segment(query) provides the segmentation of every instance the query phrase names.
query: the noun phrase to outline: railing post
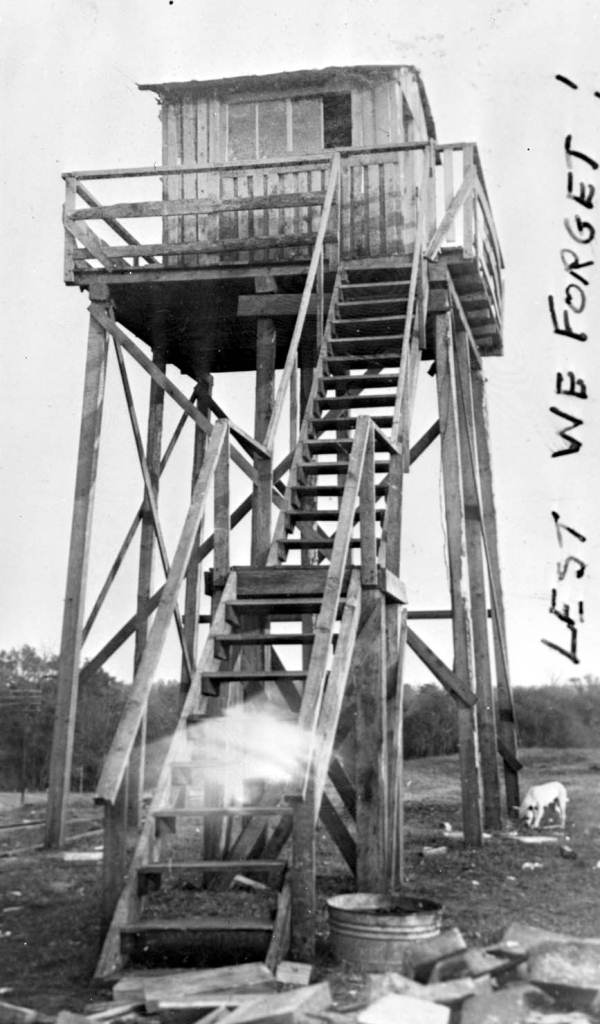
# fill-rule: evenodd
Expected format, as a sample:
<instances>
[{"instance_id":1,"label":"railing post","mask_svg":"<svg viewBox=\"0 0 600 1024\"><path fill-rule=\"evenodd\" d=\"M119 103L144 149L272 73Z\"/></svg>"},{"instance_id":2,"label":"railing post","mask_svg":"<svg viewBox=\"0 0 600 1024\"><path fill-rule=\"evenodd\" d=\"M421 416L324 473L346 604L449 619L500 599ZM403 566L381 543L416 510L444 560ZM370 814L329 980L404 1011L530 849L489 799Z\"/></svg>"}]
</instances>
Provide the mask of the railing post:
<instances>
[{"instance_id":1,"label":"railing post","mask_svg":"<svg viewBox=\"0 0 600 1024\"><path fill-rule=\"evenodd\" d=\"M217 607L230 567L230 493L229 470L230 448L229 425L224 438L222 450L216 464L214 490L214 562L213 573L214 579L213 598L213 608Z\"/></svg>"},{"instance_id":2,"label":"railing post","mask_svg":"<svg viewBox=\"0 0 600 1024\"><path fill-rule=\"evenodd\" d=\"M463 249L465 258L469 259L474 257L476 251L475 246L475 214L476 190L475 187L464 203L463 212ZM463 180L471 169L475 167L475 158L474 147L471 143L463 147Z\"/></svg>"},{"instance_id":3,"label":"railing post","mask_svg":"<svg viewBox=\"0 0 600 1024\"><path fill-rule=\"evenodd\" d=\"M65 283L73 283L75 279L75 264L74 259L76 247L76 241L74 237L67 228L67 224L71 214L75 211L77 190L77 182L74 176L67 176L65 179L65 200L63 210L63 217L65 226L64 239L65 248L64 255L64 277Z\"/></svg>"}]
</instances>

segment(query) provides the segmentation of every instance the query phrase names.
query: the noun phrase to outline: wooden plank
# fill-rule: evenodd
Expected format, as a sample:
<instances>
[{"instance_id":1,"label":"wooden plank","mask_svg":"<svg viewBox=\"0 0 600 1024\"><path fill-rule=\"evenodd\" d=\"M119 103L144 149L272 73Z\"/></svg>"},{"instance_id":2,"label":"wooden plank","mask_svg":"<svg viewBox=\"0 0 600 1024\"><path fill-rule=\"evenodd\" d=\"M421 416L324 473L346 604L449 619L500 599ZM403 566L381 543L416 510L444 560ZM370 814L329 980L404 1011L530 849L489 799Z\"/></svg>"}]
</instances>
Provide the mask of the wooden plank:
<instances>
[{"instance_id":1,"label":"wooden plank","mask_svg":"<svg viewBox=\"0 0 600 1024\"><path fill-rule=\"evenodd\" d=\"M325 792L322 797L320 812L320 819L339 851L350 870L354 875L357 865L356 844L339 814Z\"/></svg>"},{"instance_id":2,"label":"wooden plank","mask_svg":"<svg viewBox=\"0 0 600 1024\"><path fill-rule=\"evenodd\" d=\"M274 397L276 350L276 331L274 321L269 318L259 318L257 322L255 396L255 419L254 423L255 437L270 448L266 440L273 409ZM251 561L253 566L261 566L266 564L271 538L272 471L271 461L262 459L255 462L256 481L253 490L252 528L251 543Z\"/></svg>"},{"instance_id":3,"label":"wooden plank","mask_svg":"<svg viewBox=\"0 0 600 1024\"><path fill-rule=\"evenodd\" d=\"M472 373L472 383L476 438L485 550L493 612L492 622L496 675L498 710L498 743L504 762L504 774L507 814L512 814L512 808L520 805L518 771L519 767L515 712L512 697L506 639L506 628L493 481L488 417L484 373L477 367Z\"/></svg>"},{"instance_id":4,"label":"wooden plank","mask_svg":"<svg viewBox=\"0 0 600 1024\"><path fill-rule=\"evenodd\" d=\"M468 341L464 333L456 332L454 351L458 396L458 421L465 514L466 550L470 593L477 705L478 732L483 790L484 826L489 831L498 831L502 825L497 757L497 741L495 707L489 647L486 591L478 490L479 469L476 449L470 357Z\"/></svg>"},{"instance_id":5,"label":"wooden plank","mask_svg":"<svg viewBox=\"0 0 600 1024\"><path fill-rule=\"evenodd\" d=\"M410 448L410 465L417 460L439 436L440 432L440 424L438 419L429 427L414 445Z\"/></svg>"},{"instance_id":6,"label":"wooden plank","mask_svg":"<svg viewBox=\"0 0 600 1024\"><path fill-rule=\"evenodd\" d=\"M472 177L474 187L469 194L464 204L463 211L463 251L465 258L472 258L476 253L477 249L475 207L475 189L477 182L477 172L475 164L475 146L466 144L463 148L463 178Z\"/></svg>"},{"instance_id":7,"label":"wooden plank","mask_svg":"<svg viewBox=\"0 0 600 1024\"><path fill-rule=\"evenodd\" d=\"M466 685L458 674L447 667L418 635L408 626L407 631L407 643L420 660L424 663L448 692L467 708L473 707L477 701L475 694Z\"/></svg>"},{"instance_id":8,"label":"wooden plank","mask_svg":"<svg viewBox=\"0 0 600 1024\"><path fill-rule=\"evenodd\" d=\"M340 626L339 637L329 676L327 687L323 700L317 728L316 751L314 771L315 815L318 816L334 746L339 718L344 698L357 635L361 609L361 591L360 570L354 569L352 571Z\"/></svg>"},{"instance_id":9,"label":"wooden plank","mask_svg":"<svg viewBox=\"0 0 600 1024\"><path fill-rule=\"evenodd\" d=\"M360 512L360 541L361 563L361 578L362 586L370 588L377 586L377 546L375 505L376 501L375 488L374 429L370 420L367 432L367 438L359 492Z\"/></svg>"},{"instance_id":10,"label":"wooden plank","mask_svg":"<svg viewBox=\"0 0 600 1024\"><path fill-rule=\"evenodd\" d=\"M77 247L75 237L65 226L64 237L64 277L65 283L74 283L74 259ZM65 199L63 207L63 222L65 225L69 222L75 211L76 207L77 183L75 179L71 177L65 177Z\"/></svg>"},{"instance_id":11,"label":"wooden plank","mask_svg":"<svg viewBox=\"0 0 600 1024\"><path fill-rule=\"evenodd\" d=\"M315 727L318 720L327 666L349 550L355 509L358 498L363 467L368 440L369 422L368 417L357 417L357 423L340 510L339 522L332 548L321 608L315 626L315 639L303 695L302 705L299 717L299 726L307 734L307 767L311 762Z\"/></svg>"},{"instance_id":12,"label":"wooden plank","mask_svg":"<svg viewBox=\"0 0 600 1024\"><path fill-rule=\"evenodd\" d=\"M139 244L139 240L134 236L122 225L116 220L108 218L106 220L107 226L127 243L133 245ZM76 187L77 195L81 197L91 208L96 208L102 205L92 194L89 190L79 182ZM147 263L157 264L156 260L150 257Z\"/></svg>"},{"instance_id":13,"label":"wooden plank","mask_svg":"<svg viewBox=\"0 0 600 1024\"><path fill-rule=\"evenodd\" d=\"M199 619L201 567L203 563L199 553L202 540L203 524L200 525L196 541L196 552L192 555L186 575L184 605L184 637L180 676L180 691L183 698L191 682L190 664L194 663L196 657ZM192 461L192 471L191 488L192 492L202 465L206 450L206 434L197 428L194 433L194 445ZM212 385L212 377L208 375L199 381L196 389L198 408L208 419L209 413L209 402ZM215 502L219 484L219 468L224 452L229 460L229 431L224 441L222 453L216 465L214 490ZM216 521L214 518L215 528L215 545L216 543ZM227 504L227 516L230 508Z\"/></svg>"},{"instance_id":14,"label":"wooden plank","mask_svg":"<svg viewBox=\"0 0 600 1024\"><path fill-rule=\"evenodd\" d=\"M213 599L219 595L230 569L230 492L229 469L229 439L228 434L224 440L223 448L217 463L215 473L214 502L214 556L213 571L217 594L213 590Z\"/></svg>"},{"instance_id":15,"label":"wooden plank","mask_svg":"<svg viewBox=\"0 0 600 1024\"><path fill-rule=\"evenodd\" d=\"M146 450L145 454L138 442L138 459L146 468L144 495L142 503L140 547L138 564L137 607L138 622L136 628L134 655L134 674L138 666L147 637L149 613L147 605L150 597L154 556L154 516L157 512L158 493L160 474L164 396L163 390L151 379L150 387ZM145 749L145 717L137 736L128 772L128 821L135 830L139 827L144 789ZM124 368L121 363L122 356L116 345L118 360L129 408L133 411L133 402ZM154 360L163 373L166 367L164 357L159 348L153 351ZM135 417L133 413L132 428L136 434ZM152 494L152 506L145 488Z\"/></svg>"},{"instance_id":16,"label":"wooden plank","mask_svg":"<svg viewBox=\"0 0 600 1024\"><path fill-rule=\"evenodd\" d=\"M143 983L146 1012L155 1012L157 1003L179 997L191 1002L195 996L200 996L235 993L241 990L249 992L255 989L255 996L261 991L275 984L272 971L265 962L251 962L242 964L202 969L188 969L162 973L157 976L148 976Z\"/></svg>"},{"instance_id":17,"label":"wooden plank","mask_svg":"<svg viewBox=\"0 0 600 1024\"><path fill-rule=\"evenodd\" d=\"M191 503L183 526L168 578L151 628L146 646L128 698L126 706L117 729L98 784L96 799L104 802L114 803L131 750L132 742L146 706L152 679L161 654L169 621L174 609L179 589L186 571L196 535L205 509L208 488L226 435L226 425L219 421L215 426L207 450L206 458L194 490Z\"/></svg>"},{"instance_id":18,"label":"wooden plank","mask_svg":"<svg viewBox=\"0 0 600 1024\"><path fill-rule=\"evenodd\" d=\"M299 1019L300 1015L311 1015L330 1006L332 997L328 981L259 997L256 1001L231 1012L226 1019L227 1024L292 1024Z\"/></svg>"},{"instance_id":19,"label":"wooden plank","mask_svg":"<svg viewBox=\"0 0 600 1024\"><path fill-rule=\"evenodd\" d=\"M356 781L356 883L359 891L376 892L386 891L389 848L387 724L385 603L379 591L370 591L363 599L363 613L352 664L351 684L355 695L356 715L355 729L356 745L355 777Z\"/></svg>"},{"instance_id":20,"label":"wooden plank","mask_svg":"<svg viewBox=\"0 0 600 1024\"><path fill-rule=\"evenodd\" d=\"M291 929L291 887L289 882L285 881L282 889L278 897L277 909L272 936L265 959L265 965L270 971L275 972L280 962L287 954L290 945Z\"/></svg>"},{"instance_id":21,"label":"wooden plank","mask_svg":"<svg viewBox=\"0 0 600 1024\"><path fill-rule=\"evenodd\" d=\"M292 823L292 853L290 871L291 901L291 958L304 961L313 959L315 955L316 929L316 842L314 790L311 772L311 779L302 798L294 801L294 809Z\"/></svg>"},{"instance_id":22,"label":"wooden plank","mask_svg":"<svg viewBox=\"0 0 600 1024\"><path fill-rule=\"evenodd\" d=\"M458 434L456 385L452 355L452 320L449 312L436 316L436 378L441 432L442 470L453 620L454 664L456 675L463 680L468 690L474 690L474 675L472 629L465 560L466 541L465 536L464 509ZM459 704L457 712L459 732L459 757L461 772L463 827L466 844L479 847L483 841L480 800L481 786L475 715L472 709Z\"/></svg>"},{"instance_id":23,"label":"wooden plank","mask_svg":"<svg viewBox=\"0 0 600 1024\"><path fill-rule=\"evenodd\" d=\"M88 562L106 373L107 345L106 334L91 314L89 324L88 343L70 543L66 590L62 628L53 736L49 770L49 783L45 841L48 847L60 847L64 843L78 692L81 636L88 569ZM91 313L97 304L92 302Z\"/></svg>"},{"instance_id":24,"label":"wooden plank","mask_svg":"<svg viewBox=\"0 0 600 1024\"><path fill-rule=\"evenodd\" d=\"M105 804L104 815L102 870L101 924L101 932L102 938L107 932L125 880L127 869L127 829L128 808L127 777L120 787L116 800L113 805Z\"/></svg>"},{"instance_id":25,"label":"wooden plank","mask_svg":"<svg viewBox=\"0 0 600 1024\"><path fill-rule=\"evenodd\" d=\"M128 267L121 259L118 263L106 251L111 247L91 231L85 224L73 222L72 217L76 215L73 214L63 221L65 229L75 240L80 242L84 248L85 258L96 258L106 270L111 271L119 266ZM82 256L82 252L76 247L71 247L71 256L76 261Z\"/></svg>"},{"instance_id":26,"label":"wooden plank","mask_svg":"<svg viewBox=\"0 0 600 1024\"><path fill-rule=\"evenodd\" d=\"M323 205L325 193L313 191L291 191L283 193L270 193L256 197L234 196L223 199L208 199L196 197L191 194L191 188L196 186L194 180L197 175L182 172L184 197L175 199L99 205L88 208L75 210L70 218L74 221L83 221L101 219L107 221L116 219L164 217L173 215L190 216L271 209L282 210ZM192 183L187 190L185 184L188 179ZM186 130L184 124L184 143L186 139Z\"/></svg>"},{"instance_id":27,"label":"wooden plank","mask_svg":"<svg viewBox=\"0 0 600 1024\"><path fill-rule=\"evenodd\" d=\"M125 262L125 257L136 257L161 256L170 257L171 262L177 255L196 254L211 254L221 256L235 253L240 250L257 251L291 249L295 246L313 246L317 244L318 236L313 234L304 234L297 236L263 235L245 239L225 238L205 243L201 240L189 242L170 241L163 243L156 242L133 245L110 245L101 241L95 236L81 240L85 247L74 251L75 262L92 258L99 259L108 271L122 267L129 271L136 269L140 272L147 272L153 268L134 268ZM323 243L334 243L338 237L333 231L323 233ZM73 233L85 234L82 224L73 225ZM274 252L270 257L268 252L265 258L270 262L278 262L279 257ZM169 261L165 266L176 265Z\"/></svg>"}]
</instances>

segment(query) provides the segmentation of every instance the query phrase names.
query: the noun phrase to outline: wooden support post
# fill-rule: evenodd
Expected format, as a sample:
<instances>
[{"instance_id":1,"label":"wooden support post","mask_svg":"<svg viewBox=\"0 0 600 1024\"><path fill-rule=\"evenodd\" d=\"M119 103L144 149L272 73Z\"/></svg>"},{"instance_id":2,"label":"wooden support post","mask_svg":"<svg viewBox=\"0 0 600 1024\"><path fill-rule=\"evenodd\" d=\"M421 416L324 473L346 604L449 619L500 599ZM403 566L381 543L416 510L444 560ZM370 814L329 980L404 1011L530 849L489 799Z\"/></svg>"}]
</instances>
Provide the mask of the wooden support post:
<instances>
[{"instance_id":1,"label":"wooden support post","mask_svg":"<svg viewBox=\"0 0 600 1024\"><path fill-rule=\"evenodd\" d=\"M477 700L477 715L483 789L484 827L495 832L501 828L501 816L495 709L489 646L486 591L481 522L479 516L478 463L476 447L469 347L466 333L456 332L454 349L456 374L458 386L458 419L465 514L466 547L469 578Z\"/></svg>"},{"instance_id":2,"label":"wooden support post","mask_svg":"<svg viewBox=\"0 0 600 1024\"><path fill-rule=\"evenodd\" d=\"M351 681L356 701L356 834L357 854L356 883L359 891L385 891L387 884L388 856L387 729L387 711L385 661L385 604L383 596L377 589L365 593L363 600L363 614L353 658Z\"/></svg>"},{"instance_id":3,"label":"wooden support post","mask_svg":"<svg viewBox=\"0 0 600 1024\"><path fill-rule=\"evenodd\" d=\"M104 808L101 914L101 935L103 939L111 923L114 911L122 891L127 871L127 854L128 808L130 803L128 795L128 776L126 775L121 785L115 805L106 804Z\"/></svg>"},{"instance_id":4,"label":"wooden support post","mask_svg":"<svg viewBox=\"0 0 600 1024\"><path fill-rule=\"evenodd\" d=\"M466 544L457 415L456 385L452 355L452 319L448 312L436 316L436 379L439 405L442 460L442 470L453 618L454 668L456 673L470 690L474 690L474 675L472 629L466 570ZM471 846L480 846L482 842L482 824L479 757L476 716L472 709L457 705L462 801L463 829L466 843Z\"/></svg>"},{"instance_id":5,"label":"wooden support post","mask_svg":"<svg viewBox=\"0 0 600 1024\"><path fill-rule=\"evenodd\" d=\"M195 664L198 632L199 598L199 583L201 578L202 564L198 554L202 540L203 524L201 524L196 541L197 552L192 557L186 576L184 607L184 642L192 663ZM195 429L192 474L192 492L203 463L206 447L206 434L198 428ZM198 381L197 394L197 404L201 413L209 419L209 399L212 387L212 377L206 376ZM185 658L182 658L181 673L180 699L183 703L191 682Z\"/></svg>"},{"instance_id":6,"label":"wooden support post","mask_svg":"<svg viewBox=\"0 0 600 1024\"><path fill-rule=\"evenodd\" d=\"M258 318L257 324L256 385L255 408L255 437L260 443L264 440L271 417L274 401L276 339L274 322L268 318ZM262 566L266 564L271 534L272 480L272 460L256 456L255 467L257 478L253 490L252 534L252 548L251 561L253 566Z\"/></svg>"},{"instance_id":7,"label":"wooden support post","mask_svg":"<svg viewBox=\"0 0 600 1024\"><path fill-rule=\"evenodd\" d=\"M93 316L94 306L105 306L99 302L92 302L89 330L82 413L67 578L50 768L45 842L48 847L60 847L64 841L68 798L69 794L78 689L81 642L91 529L105 383L107 352L106 333Z\"/></svg>"},{"instance_id":8,"label":"wooden support post","mask_svg":"<svg viewBox=\"0 0 600 1024\"><path fill-rule=\"evenodd\" d=\"M137 619L134 654L134 675L137 670L147 638L155 538L154 524L150 502L145 490L142 505L137 601ZM151 377L149 403L146 454L146 460L153 496L158 499L161 458L164 399L164 392ZM133 828L137 828L140 822L144 785L146 718L144 714L132 753L128 773L128 821ZM165 356L158 350L154 351L154 364L165 373Z\"/></svg>"},{"instance_id":9,"label":"wooden support post","mask_svg":"<svg viewBox=\"0 0 600 1024\"><path fill-rule=\"evenodd\" d=\"M515 716L511 690L506 638L506 627L498 542L497 524L493 484L488 418L484 374L479 368L472 371L472 386L481 498L483 509L483 520L490 588L493 608L492 628L493 632L498 706L498 735L503 748L509 756L504 758L504 774L507 812L509 816L514 814L514 807L519 806L518 749Z\"/></svg>"},{"instance_id":10,"label":"wooden support post","mask_svg":"<svg viewBox=\"0 0 600 1024\"><path fill-rule=\"evenodd\" d=\"M312 962L315 954L316 919L316 836L314 806L314 784L310 782L304 799L295 803L292 830L292 858L290 878L292 898L291 957L300 962Z\"/></svg>"}]
</instances>

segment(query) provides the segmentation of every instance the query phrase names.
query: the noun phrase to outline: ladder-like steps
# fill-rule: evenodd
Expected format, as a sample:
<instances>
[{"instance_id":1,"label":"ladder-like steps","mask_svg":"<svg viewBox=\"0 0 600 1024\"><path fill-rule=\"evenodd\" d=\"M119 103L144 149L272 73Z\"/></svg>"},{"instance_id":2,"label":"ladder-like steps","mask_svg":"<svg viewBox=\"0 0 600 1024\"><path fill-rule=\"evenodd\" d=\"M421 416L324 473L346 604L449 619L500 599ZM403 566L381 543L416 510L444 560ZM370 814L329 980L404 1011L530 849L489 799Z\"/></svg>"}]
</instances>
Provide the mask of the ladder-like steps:
<instances>
[{"instance_id":1,"label":"ladder-like steps","mask_svg":"<svg viewBox=\"0 0 600 1024\"><path fill-rule=\"evenodd\" d=\"M231 612L235 616L247 614L267 615L271 612L280 616L288 613L293 617L300 615L314 612L319 610L321 602L320 595L311 597L279 597L275 599L266 597L254 598L239 598L228 602L226 613L227 618Z\"/></svg>"},{"instance_id":2,"label":"ladder-like steps","mask_svg":"<svg viewBox=\"0 0 600 1024\"><path fill-rule=\"evenodd\" d=\"M402 335L371 335L344 337L331 337L329 344L332 355L349 354L371 354L375 356L379 353L389 353L391 343L397 343L393 350L396 360L400 361L400 349L402 342Z\"/></svg>"},{"instance_id":3,"label":"ladder-like steps","mask_svg":"<svg viewBox=\"0 0 600 1024\"><path fill-rule=\"evenodd\" d=\"M371 370L375 369L377 365L393 367L398 368L400 361L400 353L399 349L391 350L383 350L374 352L363 355L354 355L350 353L344 355L340 355L333 353L328 353L324 361L327 370L331 367L339 369L347 367L349 370L364 368Z\"/></svg>"},{"instance_id":4,"label":"ladder-like steps","mask_svg":"<svg viewBox=\"0 0 600 1024\"><path fill-rule=\"evenodd\" d=\"M241 873L248 877L267 875L271 883L278 885L287 866L285 860L210 860L154 862L140 866L136 871L138 896L142 897L148 893L160 889L164 876L180 875L229 874Z\"/></svg>"},{"instance_id":5,"label":"ladder-like steps","mask_svg":"<svg viewBox=\"0 0 600 1024\"><path fill-rule=\"evenodd\" d=\"M399 333L405 322L405 315L394 315L332 319L332 326L335 332L335 336L332 341L348 336L355 337L388 337L393 336L402 337Z\"/></svg>"},{"instance_id":6,"label":"ladder-like steps","mask_svg":"<svg viewBox=\"0 0 600 1024\"><path fill-rule=\"evenodd\" d=\"M154 810L153 815L158 835L165 830L174 833L177 821L194 820L201 818L224 818L257 816L264 817L273 817L288 816L293 813L293 809L288 803L280 806L266 805L239 805L192 808L171 807Z\"/></svg>"},{"instance_id":7,"label":"ladder-like steps","mask_svg":"<svg viewBox=\"0 0 600 1024\"><path fill-rule=\"evenodd\" d=\"M337 521L339 517L339 510L335 508L329 509L305 509L289 512L291 519L295 521L304 521L308 520L315 521ZM385 512L385 509L376 509L375 515L377 520L383 520ZM354 523L360 522L360 509L357 509L354 514Z\"/></svg>"}]
</instances>

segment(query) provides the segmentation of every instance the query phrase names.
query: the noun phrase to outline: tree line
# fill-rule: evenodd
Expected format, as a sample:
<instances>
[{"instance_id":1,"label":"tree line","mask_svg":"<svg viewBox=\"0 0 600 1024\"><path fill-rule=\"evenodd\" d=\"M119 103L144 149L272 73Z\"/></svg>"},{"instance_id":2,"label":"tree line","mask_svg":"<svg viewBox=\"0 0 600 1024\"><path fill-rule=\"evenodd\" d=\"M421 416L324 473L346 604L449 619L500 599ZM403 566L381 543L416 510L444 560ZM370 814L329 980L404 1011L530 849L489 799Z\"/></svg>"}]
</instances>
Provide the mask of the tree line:
<instances>
[{"instance_id":1,"label":"tree line","mask_svg":"<svg viewBox=\"0 0 600 1024\"><path fill-rule=\"evenodd\" d=\"M39 653L27 644L19 649L0 651L0 790L42 790L47 786L57 682L57 656ZM595 746L600 729L600 678L589 676L564 683L529 687L517 686L512 690L520 745L558 748ZM89 791L94 789L127 696L128 686L102 670L98 670L80 687L73 756L72 788ZM404 691L404 744L406 757L411 758L455 753L458 748L456 709L453 699L438 685L432 683L418 687L407 685ZM152 761L158 761L177 720L179 705L179 685L172 681L160 681L152 687L148 708L147 741Z\"/></svg>"}]
</instances>

